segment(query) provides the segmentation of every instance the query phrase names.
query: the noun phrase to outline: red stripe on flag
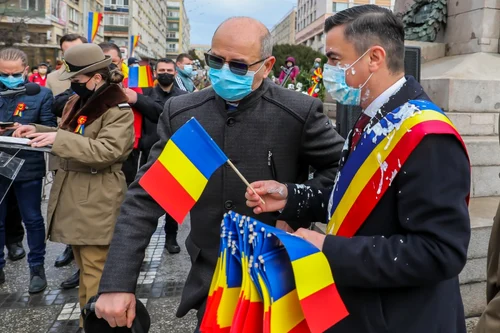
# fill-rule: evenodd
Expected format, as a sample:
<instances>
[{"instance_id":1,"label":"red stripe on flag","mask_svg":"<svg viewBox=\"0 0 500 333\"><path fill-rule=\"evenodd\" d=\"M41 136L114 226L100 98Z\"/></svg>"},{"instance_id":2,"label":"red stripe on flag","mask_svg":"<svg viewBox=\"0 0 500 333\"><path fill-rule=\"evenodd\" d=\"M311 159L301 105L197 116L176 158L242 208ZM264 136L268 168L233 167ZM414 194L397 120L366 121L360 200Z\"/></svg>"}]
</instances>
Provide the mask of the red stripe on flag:
<instances>
[{"instance_id":1,"label":"red stripe on flag","mask_svg":"<svg viewBox=\"0 0 500 333\"><path fill-rule=\"evenodd\" d=\"M311 331L308 325L306 320L304 319L296 326L291 330L287 333L310 333Z\"/></svg>"},{"instance_id":2,"label":"red stripe on flag","mask_svg":"<svg viewBox=\"0 0 500 333\"><path fill-rule=\"evenodd\" d=\"M232 326L236 333L237 332L242 332L244 328L245 322L247 316L248 310L250 303L250 301L246 299L243 295L241 295L238 302L233 320Z\"/></svg>"},{"instance_id":3,"label":"red stripe on flag","mask_svg":"<svg viewBox=\"0 0 500 333\"><path fill-rule=\"evenodd\" d=\"M182 223L185 217L194 205L196 202L163 165L157 160L146 173L142 177L139 182L139 183L150 196L173 218L180 224Z\"/></svg>"},{"instance_id":4,"label":"red stripe on flag","mask_svg":"<svg viewBox=\"0 0 500 333\"><path fill-rule=\"evenodd\" d=\"M271 333L271 309L270 306L267 312L264 312L263 321L263 333Z\"/></svg>"},{"instance_id":5,"label":"red stripe on flag","mask_svg":"<svg viewBox=\"0 0 500 333\"><path fill-rule=\"evenodd\" d=\"M245 321L244 325L243 330L235 332L248 333L263 333L263 302L249 302Z\"/></svg>"},{"instance_id":6,"label":"red stripe on flag","mask_svg":"<svg viewBox=\"0 0 500 333\"><path fill-rule=\"evenodd\" d=\"M343 319L349 314L342 300L334 283L305 298L300 301L303 312L308 324L311 333L322 333Z\"/></svg>"},{"instance_id":7,"label":"red stripe on flag","mask_svg":"<svg viewBox=\"0 0 500 333\"><path fill-rule=\"evenodd\" d=\"M395 165L399 171L399 166L404 164L414 149L421 141L425 137L426 133L445 134L449 134L458 135L452 126L447 123L437 120L433 120L420 123L411 128L411 132L406 133L399 141L385 160L388 166L383 175L381 168L378 168L365 187L361 192L347 214L337 233L338 236L351 237L355 235L358 230L368 217L391 183L388 179L383 179L383 184L378 195L379 186L381 177L390 177Z\"/></svg>"},{"instance_id":8,"label":"red stripe on flag","mask_svg":"<svg viewBox=\"0 0 500 333\"><path fill-rule=\"evenodd\" d=\"M217 323L217 312L222 296L223 292L223 288L219 288L214 291L212 295L208 297L207 302L205 313L200 328L201 332L205 333L214 332L218 326Z\"/></svg>"}]
</instances>

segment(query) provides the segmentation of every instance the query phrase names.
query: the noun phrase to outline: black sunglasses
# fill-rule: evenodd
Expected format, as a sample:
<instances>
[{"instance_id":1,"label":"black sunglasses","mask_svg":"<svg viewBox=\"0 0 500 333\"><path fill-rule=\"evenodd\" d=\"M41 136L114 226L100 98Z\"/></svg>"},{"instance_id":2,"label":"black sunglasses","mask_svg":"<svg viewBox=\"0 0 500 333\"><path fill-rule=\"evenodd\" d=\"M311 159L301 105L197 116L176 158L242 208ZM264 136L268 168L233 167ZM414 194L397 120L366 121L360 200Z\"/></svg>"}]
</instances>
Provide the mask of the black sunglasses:
<instances>
[{"instance_id":1,"label":"black sunglasses","mask_svg":"<svg viewBox=\"0 0 500 333\"><path fill-rule=\"evenodd\" d=\"M231 72L237 75L246 75L250 67L265 61L268 58L265 58L251 64L247 64L242 62L236 61L227 61L228 65ZM226 62L224 58L209 53L205 53L205 59L206 63L210 68L217 69L222 69L222 68Z\"/></svg>"},{"instance_id":2,"label":"black sunglasses","mask_svg":"<svg viewBox=\"0 0 500 333\"><path fill-rule=\"evenodd\" d=\"M0 73L0 77L6 78L10 76L14 77L15 78L23 77L21 76L25 73L23 72L19 72L21 73L8 74L4 73Z\"/></svg>"}]
</instances>

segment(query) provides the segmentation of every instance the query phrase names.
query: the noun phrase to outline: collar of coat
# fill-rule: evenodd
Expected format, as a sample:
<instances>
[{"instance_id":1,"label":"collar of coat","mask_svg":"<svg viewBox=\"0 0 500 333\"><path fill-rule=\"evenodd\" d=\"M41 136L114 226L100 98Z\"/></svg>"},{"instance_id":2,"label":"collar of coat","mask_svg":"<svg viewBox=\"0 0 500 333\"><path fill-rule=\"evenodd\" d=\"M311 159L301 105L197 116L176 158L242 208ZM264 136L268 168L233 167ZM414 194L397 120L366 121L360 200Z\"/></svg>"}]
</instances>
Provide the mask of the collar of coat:
<instances>
[{"instance_id":1,"label":"collar of coat","mask_svg":"<svg viewBox=\"0 0 500 333\"><path fill-rule=\"evenodd\" d=\"M84 126L87 126L100 117L111 108L123 103L127 103L128 99L122 90L122 88L116 84L110 84L98 90L95 95L90 98L81 108L80 105L80 97L75 94L70 97L64 108L60 128L66 130L73 132L78 125L78 118L85 115L87 119Z\"/></svg>"}]
</instances>

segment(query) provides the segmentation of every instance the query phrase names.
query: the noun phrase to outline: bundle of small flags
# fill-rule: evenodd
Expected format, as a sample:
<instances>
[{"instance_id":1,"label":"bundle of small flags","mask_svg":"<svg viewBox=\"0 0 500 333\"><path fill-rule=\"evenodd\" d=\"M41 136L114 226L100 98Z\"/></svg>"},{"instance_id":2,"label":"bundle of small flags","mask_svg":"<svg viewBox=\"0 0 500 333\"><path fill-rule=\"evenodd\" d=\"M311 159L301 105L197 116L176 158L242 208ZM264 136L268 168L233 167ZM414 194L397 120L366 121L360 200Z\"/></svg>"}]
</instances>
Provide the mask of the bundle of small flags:
<instances>
[{"instance_id":1,"label":"bundle of small flags","mask_svg":"<svg viewBox=\"0 0 500 333\"><path fill-rule=\"evenodd\" d=\"M252 218L230 212L225 215L221 225L221 242L218 260L210 288L205 314L200 329L202 333L217 333L221 332L250 333L318 333L323 332L349 315L337 291L328 262L324 254L306 240L264 224Z\"/></svg>"},{"instance_id":2,"label":"bundle of small flags","mask_svg":"<svg viewBox=\"0 0 500 333\"><path fill-rule=\"evenodd\" d=\"M316 69L315 70L311 78L312 85L308 90L308 95L315 97L317 97L316 90L321 81L322 81L323 77L322 69L320 67ZM315 95L316 93L316 96L313 95Z\"/></svg>"}]
</instances>

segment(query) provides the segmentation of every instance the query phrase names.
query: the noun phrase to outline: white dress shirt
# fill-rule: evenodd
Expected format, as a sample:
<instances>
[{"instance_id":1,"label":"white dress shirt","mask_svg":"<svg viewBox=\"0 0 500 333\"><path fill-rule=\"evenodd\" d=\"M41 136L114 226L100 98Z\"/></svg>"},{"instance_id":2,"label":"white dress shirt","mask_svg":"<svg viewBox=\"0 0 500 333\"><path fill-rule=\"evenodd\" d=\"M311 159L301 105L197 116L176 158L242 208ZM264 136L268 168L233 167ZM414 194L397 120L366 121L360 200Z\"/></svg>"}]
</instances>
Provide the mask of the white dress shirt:
<instances>
[{"instance_id":1,"label":"white dress shirt","mask_svg":"<svg viewBox=\"0 0 500 333\"><path fill-rule=\"evenodd\" d=\"M403 77L386 90L373 101L363 112L371 118L373 118L381 107L388 102L391 97L399 91L406 82L406 78Z\"/></svg>"}]
</instances>

